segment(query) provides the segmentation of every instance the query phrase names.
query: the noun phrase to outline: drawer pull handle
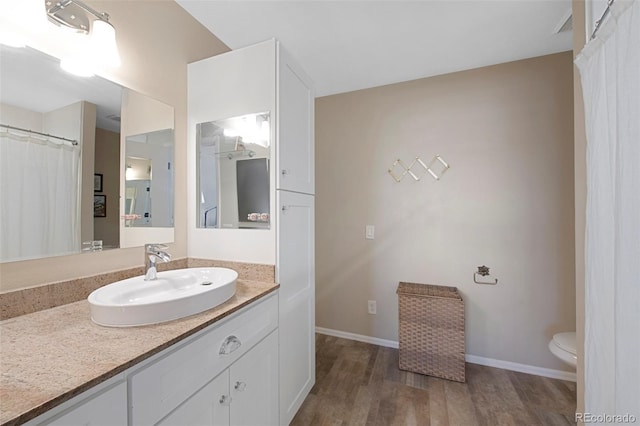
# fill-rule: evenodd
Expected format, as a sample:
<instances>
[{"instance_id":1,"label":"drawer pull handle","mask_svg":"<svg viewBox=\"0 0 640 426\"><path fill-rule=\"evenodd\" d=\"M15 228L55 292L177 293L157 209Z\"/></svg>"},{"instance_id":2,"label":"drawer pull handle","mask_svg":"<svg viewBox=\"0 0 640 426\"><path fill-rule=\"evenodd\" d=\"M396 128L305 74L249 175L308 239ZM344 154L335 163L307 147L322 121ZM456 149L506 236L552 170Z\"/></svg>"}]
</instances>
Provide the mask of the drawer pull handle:
<instances>
[{"instance_id":1,"label":"drawer pull handle","mask_svg":"<svg viewBox=\"0 0 640 426\"><path fill-rule=\"evenodd\" d=\"M234 387L238 392L243 392L246 388L246 383L238 381L237 381Z\"/></svg>"},{"instance_id":2,"label":"drawer pull handle","mask_svg":"<svg viewBox=\"0 0 640 426\"><path fill-rule=\"evenodd\" d=\"M225 406L230 406L232 399L229 395L222 395L219 401L220 405Z\"/></svg>"},{"instance_id":3,"label":"drawer pull handle","mask_svg":"<svg viewBox=\"0 0 640 426\"><path fill-rule=\"evenodd\" d=\"M235 336L232 335L227 337L223 343L220 348L219 354L222 355L226 355L230 354L236 350L241 346L241 341Z\"/></svg>"}]
</instances>

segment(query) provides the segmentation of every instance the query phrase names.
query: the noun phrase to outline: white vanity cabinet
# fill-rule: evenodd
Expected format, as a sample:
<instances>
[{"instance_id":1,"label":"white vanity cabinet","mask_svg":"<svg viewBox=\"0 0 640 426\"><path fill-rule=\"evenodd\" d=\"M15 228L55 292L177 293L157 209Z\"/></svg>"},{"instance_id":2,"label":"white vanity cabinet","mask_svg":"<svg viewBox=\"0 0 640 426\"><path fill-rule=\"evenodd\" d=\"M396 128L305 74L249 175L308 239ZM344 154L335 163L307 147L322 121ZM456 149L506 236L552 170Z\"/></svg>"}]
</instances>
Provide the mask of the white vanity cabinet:
<instances>
[{"instance_id":1,"label":"white vanity cabinet","mask_svg":"<svg viewBox=\"0 0 640 426\"><path fill-rule=\"evenodd\" d=\"M202 388L156 425L163 426L196 426L213 425L217 426L230 425L278 425L278 391L277 330L276 330Z\"/></svg>"},{"instance_id":2,"label":"white vanity cabinet","mask_svg":"<svg viewBox=\"0 0 640 426\"><path fill-rule=\"evenodd\" d=\"M27 425L52 425L59 426L82 425L103 426L148 425L202 426L225 425L279 425L278 326L278 294L273 293L228 316L118 375L30 421Z\"/></svg>"},{"instance_id":3,"label":"white vanity cabinet","mask_svg":"<svg viewBox=\"0 0 640 426\"><path fill-rule=\"evenodd\" d=\"M263 419L278 406L268 409L269 393L278 393L275 367L253 375L251 370L245 371L245 366L250 365L244 358L251 359L269 352L265 359L277 363L277 346L269 345L269 339L277 338L277 319L278 305L276 297L270 296L236 317L223 322L163 356L131 375L129 379L131 420L134 425L172 424L202 426L217 423L225 417L229 425L229 409L234 403L229 380L234 379L245 384L246 395L239 392L237 405L242 406L245 395L254 396L255 403L264 409L259 414ZM275 376L266 381L259 374L271 374ZM189 416L194 416L192 423L187 422ZM206 418L211 418L211 423L201 421Z\"/></svg>"}]
</instances>

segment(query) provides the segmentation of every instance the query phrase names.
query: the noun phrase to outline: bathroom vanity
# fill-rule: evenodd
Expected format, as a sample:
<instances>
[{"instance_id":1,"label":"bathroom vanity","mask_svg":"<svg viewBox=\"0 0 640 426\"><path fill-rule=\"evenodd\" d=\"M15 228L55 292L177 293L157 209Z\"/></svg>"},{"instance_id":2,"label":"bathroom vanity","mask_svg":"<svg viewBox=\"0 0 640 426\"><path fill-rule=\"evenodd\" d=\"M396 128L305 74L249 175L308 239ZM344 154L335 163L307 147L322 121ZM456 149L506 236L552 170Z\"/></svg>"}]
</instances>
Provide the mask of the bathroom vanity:
<instances>
[{"instance_id":1,"label":"bathroom vanity","mask_svg":"<svg viewBox=\"0 0 640 426\"><path fill-rule=\"evenodd\" d=\"M204 313L166 323L141 327L123 328L101 327L91 322L88 303L84 301L69 304L4 321L0 326L3 343L0 352L2 359L2 388L10 392L2 396L1 425L27 424L66 425L75 424L98 425L141 425L152 424L173 425L278 424L278 284L238 280L236 295L226 303Z\"/></svg>"},{"instance_id":2,"label":"bathroom vanity","mask_svg":"<svg viewBox=\"0 0 640 426\"><path fill-rule=\"evenodd\" d=\"M273 268L272 282L237 280L236 296L210 311L165 323L131 328L104 328L91 322L88 301L69 303L58 295L61 287L80 292L82 284L74 281L43 288L56 307L0 322L1 388L0 425L34 424L138 425L289 424L315 382L315 341L314 94L312 81L275 39L188 64L187 219L187 257L184 267L194 267L192 261L236 262ZM264 189L259 202L245 208L242 167L258 165ZM260 137L233 135L222 123L241 117L244 123L251 117ZM198 153L207 152L207 143L213 144L217 136L216 162L206 162ZM144 241L173 241L173 228L170 238L145 236ZM145 228L124 227L137 237ZM196 176L199 166L215 164L215 170L207 168ZM92 281L91 287L107 284L101 277ZM206 190L217 176L216 193ZM125 187L121 185L121 199L126 200ZM232 211L230 220L223 210Z\"/></svg>"}]
</instances>

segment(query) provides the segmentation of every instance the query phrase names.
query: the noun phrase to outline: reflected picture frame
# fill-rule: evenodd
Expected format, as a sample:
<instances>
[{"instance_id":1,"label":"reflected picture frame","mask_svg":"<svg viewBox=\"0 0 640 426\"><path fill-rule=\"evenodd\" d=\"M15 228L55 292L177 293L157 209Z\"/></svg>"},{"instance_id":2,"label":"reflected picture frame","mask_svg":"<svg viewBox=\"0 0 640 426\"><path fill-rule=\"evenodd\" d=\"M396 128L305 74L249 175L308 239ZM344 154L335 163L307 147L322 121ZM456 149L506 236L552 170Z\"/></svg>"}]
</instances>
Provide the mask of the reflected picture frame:
<instances>
[{"instance_id":1,"label":"reflected picture frame","mask_svg":"<svg viewBox=\"0 0 640 426\"><path fill-rule=\"evenodd\" d=\"M94 174L94 192L102 192L103 190L103 174Z\"/></svg>"},{"instance_id":2,"label":"reflected picture frame","mask_svg":"<svg viewBox=\"0 0 640 426\"><path fill-rule=\"evenodd\" d=\"M106 195L94 195L94 217L106 217Z\"/></svg>"}]
</instances>

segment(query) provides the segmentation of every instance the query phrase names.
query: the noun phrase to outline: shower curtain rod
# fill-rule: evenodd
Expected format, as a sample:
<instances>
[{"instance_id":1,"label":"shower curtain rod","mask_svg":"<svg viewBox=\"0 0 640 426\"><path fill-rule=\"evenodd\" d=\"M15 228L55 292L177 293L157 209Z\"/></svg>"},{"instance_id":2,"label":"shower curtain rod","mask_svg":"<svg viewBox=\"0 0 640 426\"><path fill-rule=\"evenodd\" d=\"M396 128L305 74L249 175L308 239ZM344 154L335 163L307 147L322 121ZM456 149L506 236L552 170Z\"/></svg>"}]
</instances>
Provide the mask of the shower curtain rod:
<instances>
[{"instance_id":1,"label":"shower curtain rod","mask_svg":"<svg viewBox=\"0 0 640 426\"><path fill-rule=\"evenodd\" d=\"M591 40L595 38L597 32L604 21L604 20L609 13L610 9L613 4L615 0L608 0L607 3L607 7L603 13L599 20L596 21L596 25L590 39Z\"/></svg>"},{"instance_id":2,"label":"shower curtain rod","mask_svg":"<svg viewBox=\"0 0 640 426\"><path fill-rule=\"evenodd\" d=\"M57 136L28 129L2 124L0 124L0 127L3 127L8 129L21 131L29 133L57 139L69 142L73 145L78 145L78 142L75 140L63 137Z\"/></svg>"}]
</instances>

